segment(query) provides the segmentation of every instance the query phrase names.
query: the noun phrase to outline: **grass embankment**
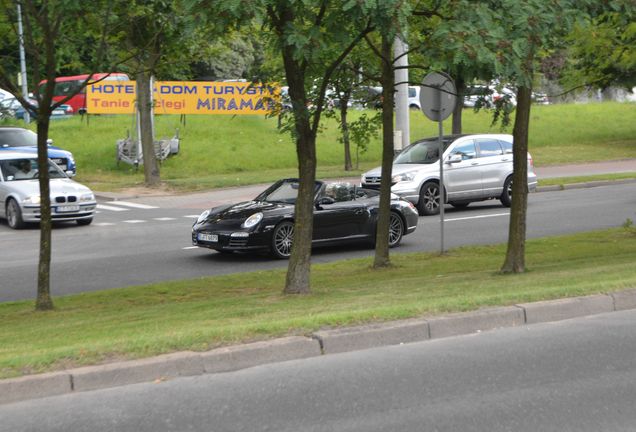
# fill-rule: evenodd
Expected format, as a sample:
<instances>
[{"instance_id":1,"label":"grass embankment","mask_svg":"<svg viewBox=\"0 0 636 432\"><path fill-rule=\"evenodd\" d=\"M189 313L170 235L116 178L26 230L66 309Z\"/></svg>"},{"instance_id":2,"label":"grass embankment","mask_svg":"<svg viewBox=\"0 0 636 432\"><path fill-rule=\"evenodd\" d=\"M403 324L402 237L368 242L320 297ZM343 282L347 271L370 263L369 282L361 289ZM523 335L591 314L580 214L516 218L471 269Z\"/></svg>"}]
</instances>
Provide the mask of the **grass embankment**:
<instances>
[{"instance_id":1,"label":"grass embankment","mask_svg":"<svg viewBox=\"0 0 636 432\"><path fill-rule=\"evenodd\" d=\"M0 378L120 359L141 357L181 350L206 350L216 346L292 334L302 334L322 328L429 315L455 311L619 290L636 286L636 229L625 227L618 229L528 241L526 257L528 272L521 275L502 275L497 272L505 254L505 245L467 247L451 250L447 256L425 253L391 255L394 267L382 270L370 270L371 259L359 259L312 266L312 294L307 296L286 296L281 293L285 275L284 269L164 283L56 298L56 310L43 313L34 312L32 302L0 303Z\"/></svg>"},{"instance_id":2,"label":"grass embankment","mask_svg":"<svg viewBox=\"0 0 636 432\"><path fill-rule=\"evenodd\" d=\"M156 119L156 134L157 138L172 137L177 127L182 140L180 154L165 161L161 167L161 177L172 189L189 191L272 181L279 178L297 175L297 161L295 148L290 135L278 133L276 119L269 119L259 116L188 116L184 125L178 116L158 115ZM636 158L636 104L622 103L579 104L533 106L530 131L530 151L537 166L591 161ZM52 122L50 133L56 144L73 152L78 164L78 180L97 190L110 191L143 184L143 172L123 163L117 166L115 141L126 136L133 126L131 116L92 116L87 120L76 116L70 119ZM381 155L381 142L379 136L368 142L368 150L359 157L359 170L348 172L343 171L343 146L338 142L339 132L335 120L325 119L317 141L318 177L354 176L380 163ZM487 132L502 132L499 126L491 127L491 113L486 111L476 112L465 108L463 115L463 130L468 133ZM411 135L413 139L437 135L437 125L426 119L421 112L411 111ZM450 118L443 127L447 134L451 129ZM360 111L351 110L352 120L360 115ZM511 126L505 132L512 132Z\"/></svg>"}]
</instances>

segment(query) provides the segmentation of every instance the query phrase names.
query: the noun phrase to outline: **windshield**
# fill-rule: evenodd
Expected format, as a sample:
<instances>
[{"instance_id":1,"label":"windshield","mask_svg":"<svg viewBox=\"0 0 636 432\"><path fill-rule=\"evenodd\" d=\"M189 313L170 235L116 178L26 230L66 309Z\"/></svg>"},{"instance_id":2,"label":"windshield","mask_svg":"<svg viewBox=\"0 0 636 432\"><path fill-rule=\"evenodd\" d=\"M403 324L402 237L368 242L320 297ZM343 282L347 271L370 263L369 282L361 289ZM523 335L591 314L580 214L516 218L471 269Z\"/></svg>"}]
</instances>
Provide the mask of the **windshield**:
<instances>
[{"instance_id":1,"label":"windshield","mask_svg":"<svg viewBox=\"0 0 636 432\"><path fill-rule=\"evenodd\" d=\"M0 170L5 181L12 181L33 180L39 178L39 173L37 167L37 158L16 158L18 159L0 160ZM48 163L48 170L50 179L63 178L67 178L67 175L55 164L51 160Z\"/></svg>"},{"instance_id":2,"label":"windshield","mask_svg":"<svg viewBox=\"0 0 636 432\"><path fill-rule=\"evenodd\" d=\"M289 204L295 204L298 195L299 181L294 179L286 179L278 182L273 185L255 198L256 201L279 202ZM321 183L316 181L315 193L319 190Z\"/></svg>"},{"instance_id":3,"label":"windshield","mask_svg":"<svg viewBox=\"0 0 636 432\"><path fill-rule=\"evenodd\" d=\"M394 164L431 164L437 162L439 159L439 143L437 139L433 140L420 141L411 145L398 154L394 161ZM450 138L444 138L443 142L444 144L444 150L446 150L452 141Z\"/></svg>"},{"instance_id":4,"label":"windshield","mask_svg":"<svg viewBox=\"0 0 636 432\"><path fill-rule=\"evenodd\" d=\"M37 146L37 134L29 130L23 129L0 129L0 147L10 147L33 146Z\"/></svg>"}]
</instances>

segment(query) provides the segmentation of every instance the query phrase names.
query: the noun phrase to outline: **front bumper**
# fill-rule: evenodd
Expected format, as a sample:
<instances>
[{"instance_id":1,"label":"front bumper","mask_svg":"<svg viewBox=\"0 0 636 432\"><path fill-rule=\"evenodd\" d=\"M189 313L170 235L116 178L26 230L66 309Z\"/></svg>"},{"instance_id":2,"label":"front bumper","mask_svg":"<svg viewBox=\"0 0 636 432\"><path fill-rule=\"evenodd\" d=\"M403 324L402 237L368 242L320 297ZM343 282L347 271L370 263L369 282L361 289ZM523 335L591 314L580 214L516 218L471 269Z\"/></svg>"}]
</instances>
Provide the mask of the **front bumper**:
<instances>
[{"instance_id":1,"label":"front bumper","mask_svg":"<svg viewBox=\"0 0 636 432\"><path fill-rule=\"evenodd\" d=\"M65 211L64 206L52 205L51 208L51 218L53 222L60 221L73 221L83 219L88 219L93 218L96 206L96 202L91 202L93 203L80 204L78 210L69 211ZM24 205L22 208L22 218L24 222L39 222L41 219L41 209L39 205Z\"/></svg>"},{"instance_id":2,"label":"front bumper","mask_svg":"<svg viewBox=\"0 0 636 432\"><path fill-rule=\"evenodd\" d=\"M228 251L246 252L259 251L267 251L270 247L270 235L265 232L224 231L201 229L192 229L192 244L196 246L217 250ZM199 234L209 235L213 235L217 236L217 241L204 240L200 239Z\"/></svg>"}]
</instances>

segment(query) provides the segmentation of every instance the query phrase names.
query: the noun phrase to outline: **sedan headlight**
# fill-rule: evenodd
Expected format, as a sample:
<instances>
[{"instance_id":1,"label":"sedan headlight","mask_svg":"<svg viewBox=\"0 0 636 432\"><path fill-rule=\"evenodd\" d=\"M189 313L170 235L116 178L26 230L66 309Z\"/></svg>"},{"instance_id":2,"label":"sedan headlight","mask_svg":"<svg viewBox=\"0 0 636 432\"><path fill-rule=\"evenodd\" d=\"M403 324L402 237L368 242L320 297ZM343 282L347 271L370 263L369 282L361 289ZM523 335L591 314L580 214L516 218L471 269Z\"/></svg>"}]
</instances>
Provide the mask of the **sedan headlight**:
<instances>
[{"instance_id":1,"label":"sedan headlight","mask_svg":"<svg viewBox=\"0 0 636 432\"><path fill-rule=\"evenodd\" d=\"M210 214L210 210L206 210L198 217L197 222L198 223L200 223L204 221L209 215Z\"/></svg>"},{"instance_id":2,"label":"sedan headlight","mask_svg":"<svg viewBox=\"0 0 636 432\"><path fill-rule=\"evenodd\" d=\"M417 171L412 171L400 174L399 174L392 177L392 182L395 183L406 181L412 181L415 177L417 175Z\"/></svg>"},{"instance_id":3,"label":"sedan headlight","mask_svg":"<svg viewBox=\"0 0 636 432\"><path fill-rule=\"evenodd\" d=\"M40 196L41 195L32 195L34 196L30 196L23 200L24 205L25 204L28 204L39 205L41 201Z\"/></svg>"},{"instance_id":4,"label":"sedan headlight","mask_svg":"<svg viewBox=\"0 0 636 432\"><path fill-rule=\"evenodd\" d=\"M91 202L95 200L94 194L92 193L86 193L80 196L80 202Z\"/></svg>"},{"instance_id":5,"label":"sedan headlight","mask_svg":"<svg viewBox=\"0 0 636 432\"><path fill-rule=\"evenodd\" d=\"M242 225L243 228L250 228L258 224L263 218L263 213L259 212L248 217Z\"/></svg>"}]
</instances>

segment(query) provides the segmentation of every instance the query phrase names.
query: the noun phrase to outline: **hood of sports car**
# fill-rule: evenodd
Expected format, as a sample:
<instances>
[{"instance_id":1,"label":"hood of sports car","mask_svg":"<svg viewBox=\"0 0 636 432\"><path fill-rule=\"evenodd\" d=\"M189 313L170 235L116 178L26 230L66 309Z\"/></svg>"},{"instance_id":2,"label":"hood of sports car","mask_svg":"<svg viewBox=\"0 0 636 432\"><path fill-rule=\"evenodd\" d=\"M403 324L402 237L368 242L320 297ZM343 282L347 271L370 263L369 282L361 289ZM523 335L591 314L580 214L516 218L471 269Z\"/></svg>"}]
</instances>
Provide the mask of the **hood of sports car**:
<instances>
[{"instance_id":1,"label":"hood of sports car","mask_svg":"<svg viewBox=\"0 0 636 432\"><path fill-rule=\"evenodd\" d=\"M243 221L253 214L258 212L269 213L284 209L293 209L293 205L282 203L277 203L261 201L248 201L232 205L214 208L211 210L206 222L219 223L241 220L239 221Z\"/></svg>"}]
</instances>

